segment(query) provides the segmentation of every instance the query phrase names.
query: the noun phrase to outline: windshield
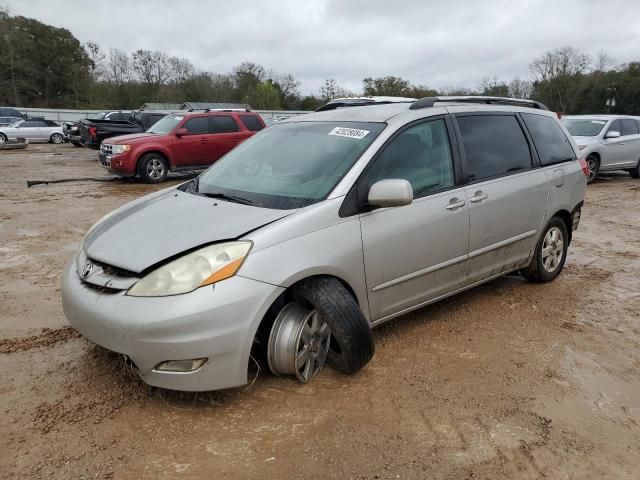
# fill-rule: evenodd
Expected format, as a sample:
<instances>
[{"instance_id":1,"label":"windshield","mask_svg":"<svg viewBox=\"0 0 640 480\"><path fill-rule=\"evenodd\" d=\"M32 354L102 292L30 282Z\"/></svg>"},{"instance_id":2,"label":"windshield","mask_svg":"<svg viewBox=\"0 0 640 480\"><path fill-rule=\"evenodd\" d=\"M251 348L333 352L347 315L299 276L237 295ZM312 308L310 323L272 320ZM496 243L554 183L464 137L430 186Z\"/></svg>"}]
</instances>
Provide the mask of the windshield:
<instances>
[{"instance_id":1,"label":"windshield","mask_svg":"<svg viewBox=\"0 0 640 480\"><path fill-rule=\"evenodd\" d=\"M564 119L563 122L569 133L573 136L584 136L588 137L592 136L596 136L600 133L607 122L606 120L588 119Z\"/></svg>"},{"instance_id":2,"label":"windshield","mask_svg":"<svg viewBox=\"0 0 640 480\"><path fill-rule=\"evenodd\" d=\"M387 125L379 123L330 122L298 122L277 124L262 131L233 150L203 173L199 178L198 194L222 194L242 199L255 205L278 209L300 208L317 202L326 197L383 129Z\"/></svg>"},{"instance_id":3,"label":"windshield","mask_svg":"<svg viewBox=\"0 0 640 480\"><path fill-rule=\"evenodd\" d=\"M185 116L173 115L167 115L151 126L147 131L148 133L161 134L166 134L172 131L180 122Z\"/></svg>"},{"instance_id":4,"label":"windshield","mask_svg":"<svg viewBox=\"0 0 640 480\"><path fill-rule=\"evenodd\" d=\"M11 127L17 127L17 126L25 121L24 119L20 119L9 125Z\"/></svg>"}]
</instances>

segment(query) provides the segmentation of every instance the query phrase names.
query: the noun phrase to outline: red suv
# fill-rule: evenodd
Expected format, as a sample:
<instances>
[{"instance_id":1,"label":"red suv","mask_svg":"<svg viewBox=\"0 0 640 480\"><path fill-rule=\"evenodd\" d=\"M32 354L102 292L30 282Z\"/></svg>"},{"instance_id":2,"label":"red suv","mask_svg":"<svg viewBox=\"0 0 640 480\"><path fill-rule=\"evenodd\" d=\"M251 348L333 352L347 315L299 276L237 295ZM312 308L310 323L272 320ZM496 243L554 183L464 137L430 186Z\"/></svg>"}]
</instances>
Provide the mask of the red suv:
<instances>
[{"instance_id":1,"label":"red suv","mask_svg":"<svg viewBox=\"0 0 640 480\"><path fill-rule=\"evenodd\" d=\"M189 170L205 168L212 164L240 143L265 127L265 123L259 115L247 110L206 110L197 112L179 112L168 115L160 120L144 133L119 136L110 138L101 144L99 157L101 165L116 174L129 177L138 175L147 183L158 183L165 179L169 171Z\"/></svg>"}]
</instances>

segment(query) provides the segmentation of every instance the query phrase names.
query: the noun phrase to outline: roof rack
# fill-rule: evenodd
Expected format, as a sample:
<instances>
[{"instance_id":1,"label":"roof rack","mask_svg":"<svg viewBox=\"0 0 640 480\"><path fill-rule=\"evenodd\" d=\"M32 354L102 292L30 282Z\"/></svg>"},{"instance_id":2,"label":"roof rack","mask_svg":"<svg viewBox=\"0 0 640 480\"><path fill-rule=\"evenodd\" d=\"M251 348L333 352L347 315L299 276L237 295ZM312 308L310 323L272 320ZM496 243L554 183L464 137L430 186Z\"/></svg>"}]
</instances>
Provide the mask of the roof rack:
<instances>
[{"instance_id":1,"label":"roof rack","mask_svg":"<svg viewBox=\"0 0 640 480\"><path fill-rule=\"evenodd\" d=\"M425 97L413 102L409 108L413 110L432 107L439 102L466 103L506 105L520 106L545 110L550 110L543 103L533 100L517 99L505 97L477 96L438 96L436 97Z\"/></svg>"},{"instance_id":2,"label":"roof rack","mask_svg":"<svg viewBox=\"0 0 640 480\"><path fill-rule=\"evenodd\" d=\"M340 108L349 107L374 105L378 105L396 103L411 103L417 100L414 98L388 96L372 96L368 97L349 97L337 98L332 100L315 110L317 112L332 110Z\"/></svg>"},{"instance_id":3,"label":"roof rack","mask_svg":"<svg viewBox=\"0 0 640 480\"><path fill-rule=\"evenodd\" d=\"M192 108L186 111L188 112L201 111L205 113L212 112L248 112L252 111L248 108L212 108L196 109Z\"/></svg>"}]
</instances>

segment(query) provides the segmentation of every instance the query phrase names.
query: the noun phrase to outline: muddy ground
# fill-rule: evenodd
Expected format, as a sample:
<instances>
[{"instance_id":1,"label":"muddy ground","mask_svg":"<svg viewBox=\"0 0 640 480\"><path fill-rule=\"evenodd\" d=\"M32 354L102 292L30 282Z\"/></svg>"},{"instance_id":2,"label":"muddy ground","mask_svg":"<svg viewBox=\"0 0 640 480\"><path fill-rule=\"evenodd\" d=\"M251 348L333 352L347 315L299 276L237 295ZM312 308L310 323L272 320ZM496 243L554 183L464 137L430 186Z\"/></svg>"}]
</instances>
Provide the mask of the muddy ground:
<instances>
[{"instance_id":1,"label":"muddy ground","mask_svg":"<svg viewBox=\"0 0 640 480\"><path fill-rule=\"evenodd\" d=\"M569 479L640 479L640 182L622 174L609 176L589 187L580 230L576 232L565 271L552 285L530 285L517 276L504 278L405 316L375 330L376 356L357 376L345 377L327 368L308 386L261 372L250 387L208 394L180 394L147 387L130 374L118 358L84 341L68 325L61 309L59 278L64 264L75 250L82 235L98 218L124 203L157 188L130 182L82 182L26 187L26 180L105 176L95 161L95 152L68 146L32 146L24 153L0 152L0 478L264 478Z\"/></svg>"}]
</instances>

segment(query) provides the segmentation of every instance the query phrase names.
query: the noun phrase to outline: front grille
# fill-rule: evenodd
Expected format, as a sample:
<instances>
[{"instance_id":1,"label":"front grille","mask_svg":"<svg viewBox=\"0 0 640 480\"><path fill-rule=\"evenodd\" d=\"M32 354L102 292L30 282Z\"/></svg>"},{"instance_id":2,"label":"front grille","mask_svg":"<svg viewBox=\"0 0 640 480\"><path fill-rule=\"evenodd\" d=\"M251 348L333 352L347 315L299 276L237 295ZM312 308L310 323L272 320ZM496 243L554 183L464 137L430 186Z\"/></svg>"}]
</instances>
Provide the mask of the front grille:
<instances>
[{"instance_id":1,"label":"front grille","mask_svg":"<svg viewBox=\"0 0 640 480\"><path fill-rule=\"evenodd\" d=\"M80 277L84 285L101 293L115 293L120 292L129 288L139 280L139 277L134 273L121 268L99 262L92 259L87 259L93 266L93 271L85 278Z\"/></svg>"},{"instance_id":2,"label":"front grille","mask_svg":"<svg viewBox=\"0 0 640 480\"><path fill-rule=\"evenodd\" d=\"M113 154L114 149L114 145L106 144L102 143L100 147L100 151L102 154L111 155Z\"/></svg>"}]
</instances>

